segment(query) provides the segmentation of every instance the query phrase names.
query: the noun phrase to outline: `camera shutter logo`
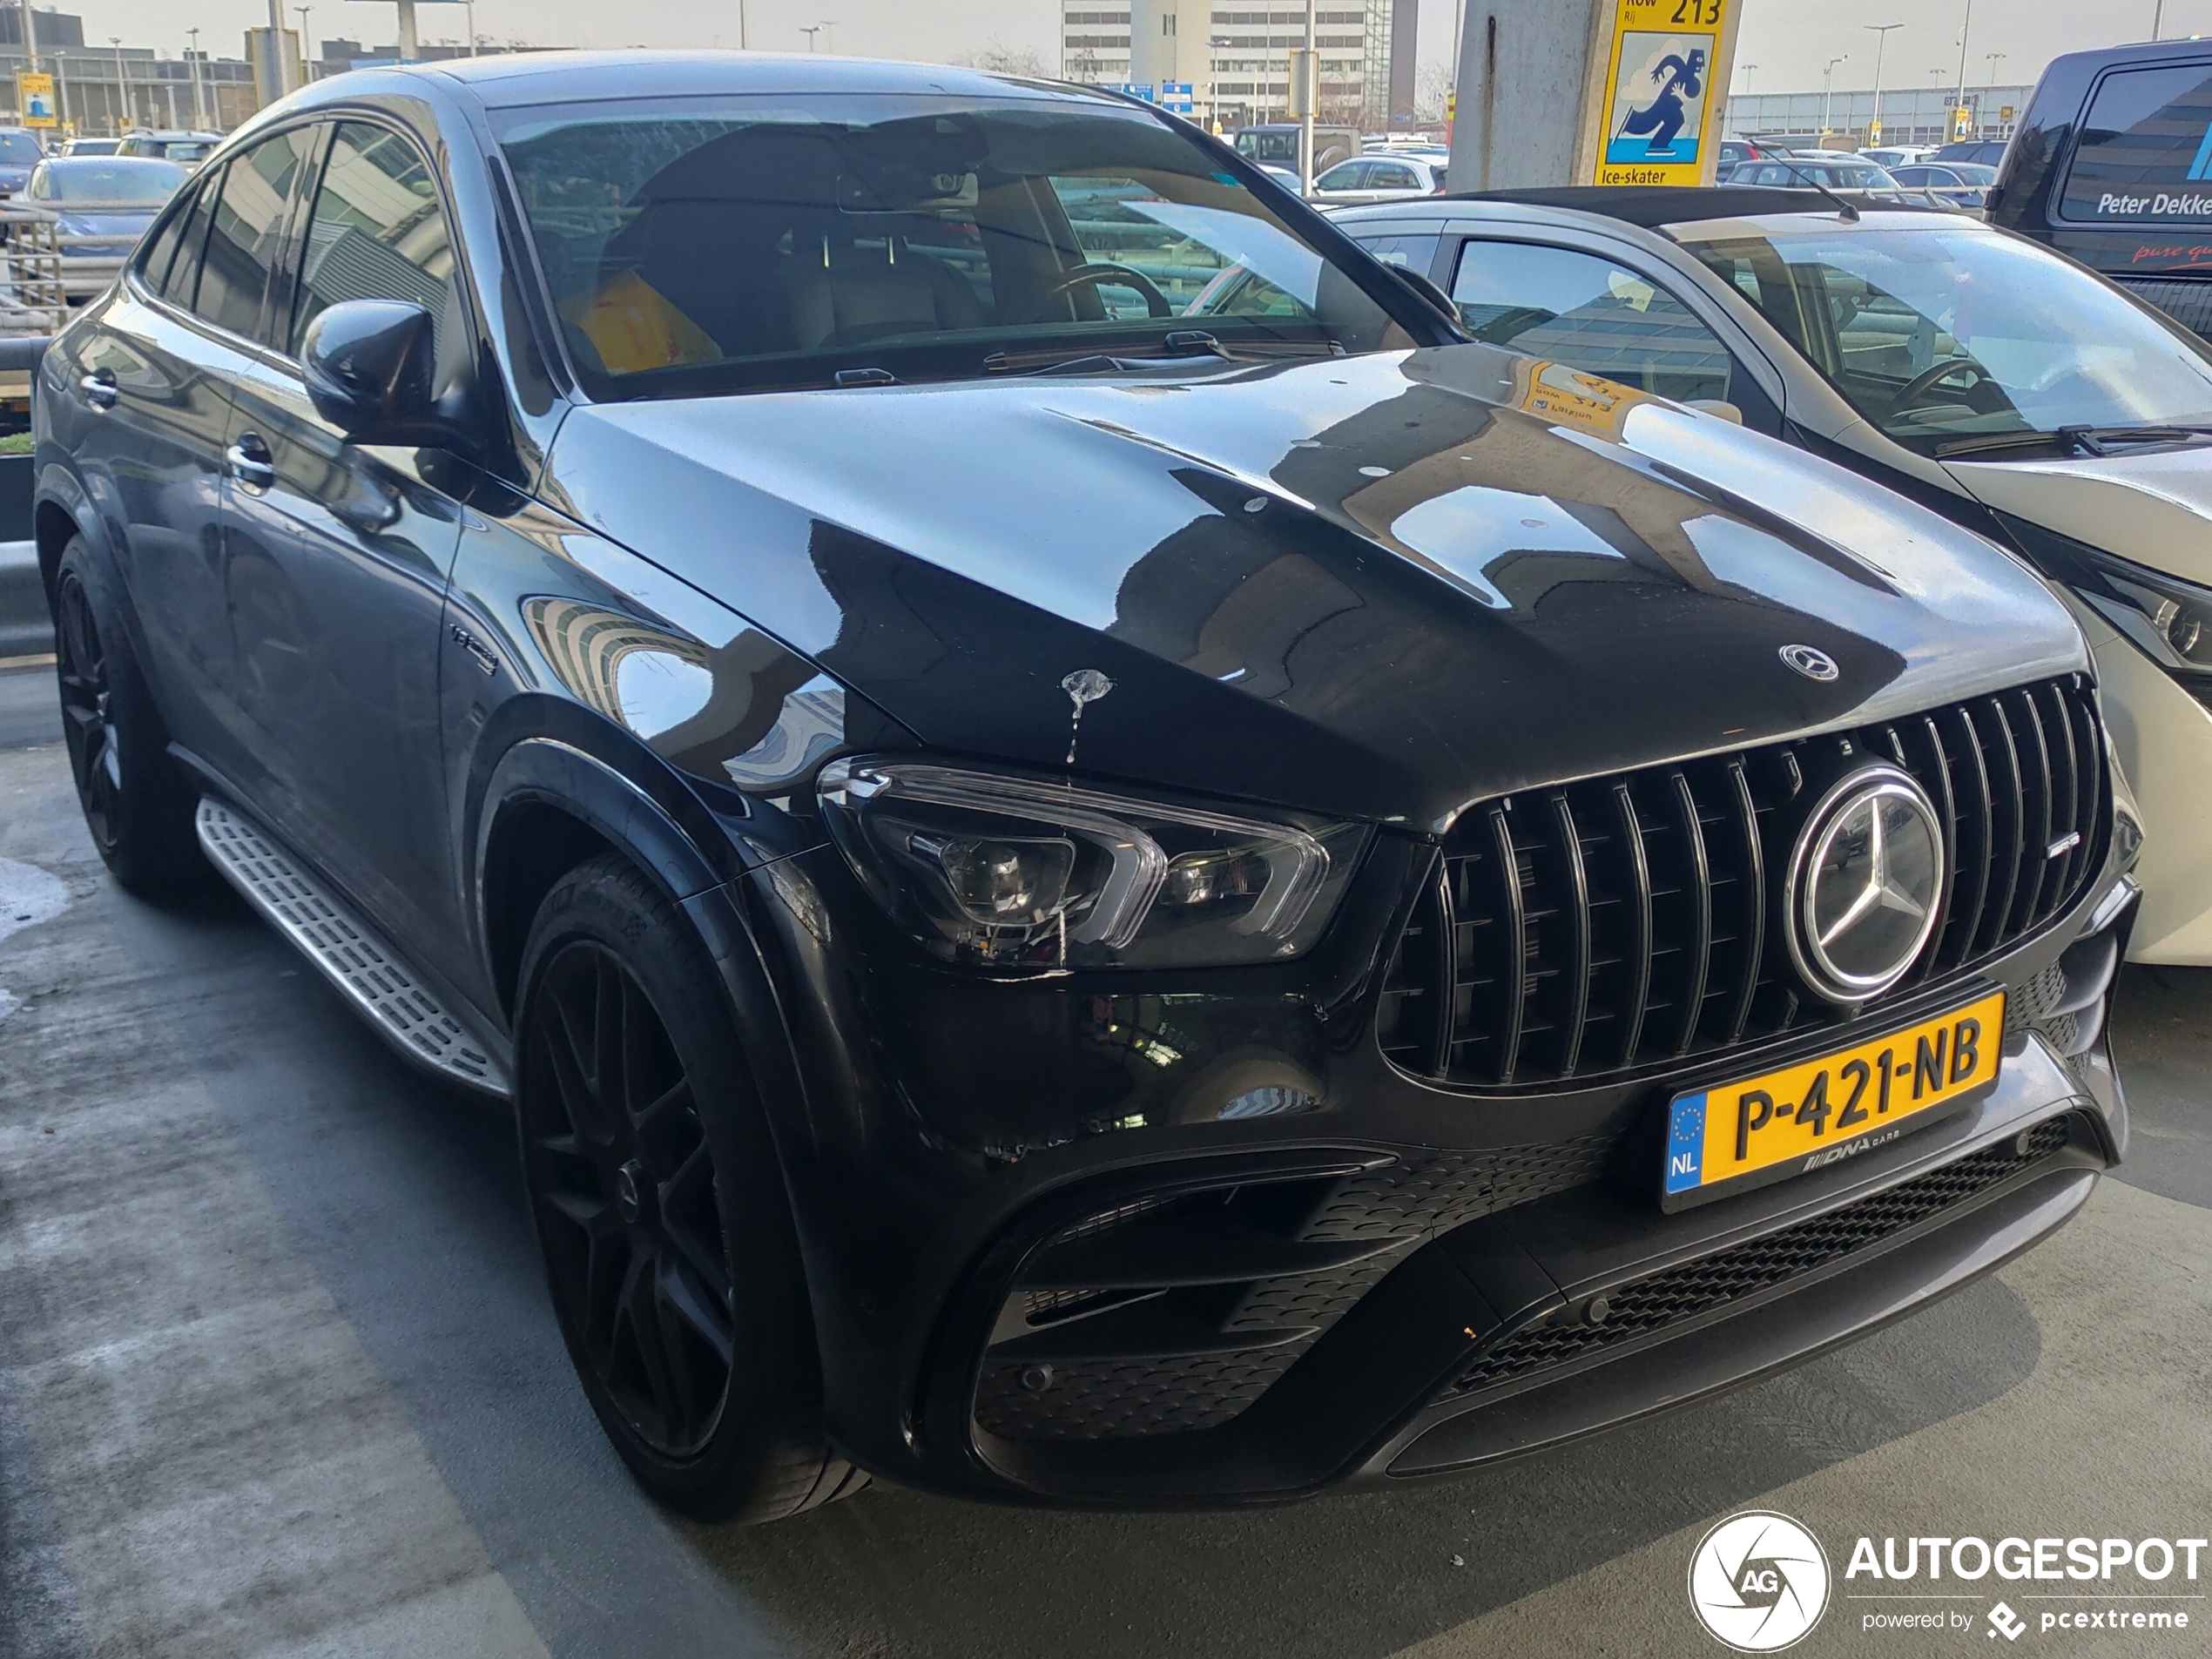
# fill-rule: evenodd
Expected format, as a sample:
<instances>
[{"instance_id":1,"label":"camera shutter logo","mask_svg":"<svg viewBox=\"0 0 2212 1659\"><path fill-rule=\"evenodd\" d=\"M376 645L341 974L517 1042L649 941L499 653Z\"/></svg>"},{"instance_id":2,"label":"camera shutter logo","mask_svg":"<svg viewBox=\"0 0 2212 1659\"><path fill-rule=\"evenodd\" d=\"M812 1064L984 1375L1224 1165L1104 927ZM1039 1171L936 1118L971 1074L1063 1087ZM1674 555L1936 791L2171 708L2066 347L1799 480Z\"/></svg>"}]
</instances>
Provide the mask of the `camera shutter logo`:
<instances>
[{"instance_id":1,"label":"camera shutter logo","mask_svg":"<svg viewBox=\"0 0 2212 1659\"><path fill-rule=\"evenodd\" d=\"M1819 1543L1802 1524L1777 1513L1753 1511L1730 1516L1708 1531L1693 1553L1688 1579L1692 1609L1706 1631L1730 1649L1746 1653L1773 1653L1792 1647L1816 1627L1828 1605L1831 1581L1828 1561Z\"/></svg>"}]
</instances>

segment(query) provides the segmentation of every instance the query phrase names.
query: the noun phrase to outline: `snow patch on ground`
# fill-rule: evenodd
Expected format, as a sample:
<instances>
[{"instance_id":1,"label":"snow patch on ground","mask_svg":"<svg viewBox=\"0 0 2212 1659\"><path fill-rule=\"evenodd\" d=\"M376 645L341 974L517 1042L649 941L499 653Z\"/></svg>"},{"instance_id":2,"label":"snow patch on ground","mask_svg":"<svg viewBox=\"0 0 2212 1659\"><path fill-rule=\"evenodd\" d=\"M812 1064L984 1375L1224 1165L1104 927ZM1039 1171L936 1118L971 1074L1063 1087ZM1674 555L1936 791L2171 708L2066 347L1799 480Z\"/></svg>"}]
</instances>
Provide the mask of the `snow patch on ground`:
<instances>
[{"instance_id":1,"label":"snow patch on ground","mask_svg":"<svg viewBox=\"0 0 2212 1659\"><path fill-rule=\"evenodd\" d=\"M0 942L24 928L53 919L67 908L71 900L65 884L43 868L0 857ZM3 1021L24 1006L21 998L0 986L0 1021Z\"/></svg>"}]
</instances>

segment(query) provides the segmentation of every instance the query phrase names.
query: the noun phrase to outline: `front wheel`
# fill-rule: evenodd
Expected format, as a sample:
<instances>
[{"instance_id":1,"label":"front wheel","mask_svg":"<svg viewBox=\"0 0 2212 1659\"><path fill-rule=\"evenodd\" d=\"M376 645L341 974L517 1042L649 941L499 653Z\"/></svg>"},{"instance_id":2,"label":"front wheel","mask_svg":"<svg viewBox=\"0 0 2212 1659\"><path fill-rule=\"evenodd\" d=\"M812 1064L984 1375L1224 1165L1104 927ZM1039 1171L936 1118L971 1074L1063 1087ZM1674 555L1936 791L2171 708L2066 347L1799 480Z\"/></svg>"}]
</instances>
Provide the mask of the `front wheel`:
<instances>
[{"instance_id":1,"label":"front wheel","mask_svg":"<svg viewBox=\"0 0 2212 1659\"><path fill-rule=\"evenodd\" d=\"M866 1479L829 1450L823 1436L819 1360L804 1275L773 1146L707 951L676 907L634 867L611 855L588 862L558 880L541 907L524 951L518 1026L517 1107L523 1170L557 1317L583 1387L604 1427L637 1477L657 1499L706 1520L765 1521L799 1513L858 1488Z\"/></svg>"}]
</instances>

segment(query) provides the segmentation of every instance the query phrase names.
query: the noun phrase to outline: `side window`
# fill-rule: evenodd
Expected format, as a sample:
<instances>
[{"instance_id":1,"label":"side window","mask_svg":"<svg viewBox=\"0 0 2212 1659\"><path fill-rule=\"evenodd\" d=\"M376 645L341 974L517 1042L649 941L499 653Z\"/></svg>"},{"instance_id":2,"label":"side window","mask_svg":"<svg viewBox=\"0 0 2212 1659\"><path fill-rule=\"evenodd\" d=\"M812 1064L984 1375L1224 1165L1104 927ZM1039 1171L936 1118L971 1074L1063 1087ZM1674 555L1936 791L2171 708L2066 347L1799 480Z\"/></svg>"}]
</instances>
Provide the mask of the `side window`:
<instances>
[{"instance_id":1,"label":"side window","mask_svg":"<svg viewBox=\"0 0 2212 1659\"><path fill-rule=\"evenodd\" d=\"M146 245L135 266L140 281L151 291L159 294L195 205L189 198L179 201Z\"/></svg>"},{"instance_id":2,"label":"side window","mask_svg":"<svg viewBox=\"0 0 2212 1659\"><path fill-rule=\"evenodd\" d=\"M1401 163L1393 162L1372 163L1366 187L1379 189L1409 189L1417 187L1418 182L1411 168Z\"/></svg>"},{"instance_id":3,"label":"side window","mask_svg":"<svg viewBox=\"0 0 2212 1659\"><path fill-rule=\"evenodd\" d=\"M1366 187L1372 165L1361 159L1346 162L1329 170L1315 180L1315 187L1321 190L1345 191Z\"/></svg>"},{"instance_id":4,"label":"side window","mask_svg":"<svg viewBox=\"0 0 2212 1659\"><path fill-rule=\"evenodd\" d=\"M1640 390L1678 400L1727 398L1730 361L1725 347L1678 300L1648 280L1595 255L1561 247L1470 239L1464 245L1451 293L1466 325L1477 339L1594 374Z\"/></svg>"},{"instance_id":5,"label":"side window","mask_svg":"<svg viewBox=\"0 0 2212 1659\"><path fill-rule=\"evenodd\" d=\"M430 313L441 364L462 334L454 248L428 164L409 141L382 127L351 122L339 125L314 201L290 348L295 352L309 324L328 306L349 300L376 299L420 303Z\"/></svg>"},{"instance_id":6,"label":"side window","mask_svg":"<svg viewBox=\"0 0 2212 1659\"><path fill-rule=\"evenodd\" d=\"M2121 71L2105 76L2086 115L2061 197L2060 212L2065 219L2084 221L2128 220L2202 224L2212 220L2212 194L2204 188L2212 163L2212 65L2200 62L2188 66Z\"/></svg>"},{"instance_id":7,"label":"side window","mask_svg":"<svg viewBox=\"0 0 2212 1659\"><path fill-rule=\"evenodd\" d=\"M206 178L185 212L179 213L179 239L174 257L163 274L160 293L169 302L188 310L194 308L205 246L222 182L222 169Z\"/></svg>"},{"instance_id":8,"label":"side window","mask_svg":"<svg viewBox=\"0 0 2212 1659\"><path fill-rule=\"evenodd\" d=\"M194 309L214 324L245 337L257 338L270 277L280 263L293 187L314 141L314 129L302 127L268 138L233 159L226 168L218 193Z\"/></svg>"}]
</instances>

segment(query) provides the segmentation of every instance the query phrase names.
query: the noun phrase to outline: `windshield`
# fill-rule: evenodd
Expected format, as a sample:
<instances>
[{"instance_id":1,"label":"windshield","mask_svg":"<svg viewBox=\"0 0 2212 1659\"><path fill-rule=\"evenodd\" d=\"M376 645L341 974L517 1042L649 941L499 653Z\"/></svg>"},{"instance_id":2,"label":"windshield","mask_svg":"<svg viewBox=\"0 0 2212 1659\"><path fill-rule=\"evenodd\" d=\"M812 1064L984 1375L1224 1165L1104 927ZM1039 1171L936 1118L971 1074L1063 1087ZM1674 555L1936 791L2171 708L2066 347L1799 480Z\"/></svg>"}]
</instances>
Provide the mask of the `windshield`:
<instances>
[{"instance_id":1,"label":"windshield","mask_svg":"<svg viewBox=\"0 0 2212 1659\"><path fill-rule=\"evenodd\" d=\"M1737 288L1870 422L1892 439L1928 455L1969 438L2054 431L2063 427L2194 424L2212 421L2212 352L2168 329L2093 276L2028 243L1938 220L1925 228L1846 229L1768 238L1737 236L1684 244L1723 279Z\"/></svg>"},{"instance_id":2,"label":"windshield","mask_svg":"<svg viewBox=\"0 0 2212 1659\"><path fill-rule=\"evenodd\" d=\"M1362 285L1388 281L1353 255L1334 265L1222 167L1207 147L1150 113L1100 101L853 96L813 98L803 110L771 97L510 111L502 132L569 350L593 396L694 395L742 387L968 377L1053 367L1103 355L1325 355L1412 344Z\"/></svg>"},{"instance_id":3,"label":"windshield","mask_svg":"<svg viewBox=\"0 0 2212 1659\"><path fill-rule=\"evenodd\" d=\"M0 132L0 165L34 165L42 158L43 152L37 139L29 134L19 132Z\"/></svg>"},{"instance_id":4,"label":"windshield","mask_svg":"<svg viewBox=\"0 0 2212 1659\"><path fill-rule=\"evenodd\" d=\"M44 199L82 204L107 203L156 205L166 200L187 177L185 169L171 162L152 158L115 158L47 165L33 185L32 195Z\"/></svg>"}]
</instances>

